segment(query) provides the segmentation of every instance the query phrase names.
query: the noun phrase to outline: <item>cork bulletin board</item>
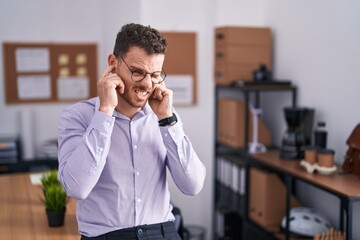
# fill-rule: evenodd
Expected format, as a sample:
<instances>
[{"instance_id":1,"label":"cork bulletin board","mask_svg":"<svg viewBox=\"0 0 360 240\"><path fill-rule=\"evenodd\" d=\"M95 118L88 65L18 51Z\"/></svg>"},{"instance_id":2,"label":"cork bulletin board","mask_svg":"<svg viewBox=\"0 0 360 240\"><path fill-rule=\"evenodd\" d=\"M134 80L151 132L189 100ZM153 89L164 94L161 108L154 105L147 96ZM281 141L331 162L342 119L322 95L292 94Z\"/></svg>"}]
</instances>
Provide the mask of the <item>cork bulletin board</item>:
<instances>
[{"instance_id":1,"label":"cork bulletin board","mask_svg":"<svg viewBox=\"0 0 360 240\"><path fill-rule=\"evenodd\" d=\"M165 82L166 86L174 91L174 105L179 106L188 106L196 104L196 86L197 88L196 79L196 33L192 32L160 32L167 40L168 46L164 63L164 68L167 75Z\"/></svg>"},{"instance_id":2,"label":"cork bulletin board","mask_svg":"<svg viewBox=\"0 0 360 240\"><path fill-rule=\"evenodd\" d=\"M70 44L72 43L27 43L5 42L3 46L4 77L6 104L34 103L63 102L85 99L96 96L96 83L98 75L97 70L97 48L96 44L83 43Z\"/></svg>"}]
</instances>

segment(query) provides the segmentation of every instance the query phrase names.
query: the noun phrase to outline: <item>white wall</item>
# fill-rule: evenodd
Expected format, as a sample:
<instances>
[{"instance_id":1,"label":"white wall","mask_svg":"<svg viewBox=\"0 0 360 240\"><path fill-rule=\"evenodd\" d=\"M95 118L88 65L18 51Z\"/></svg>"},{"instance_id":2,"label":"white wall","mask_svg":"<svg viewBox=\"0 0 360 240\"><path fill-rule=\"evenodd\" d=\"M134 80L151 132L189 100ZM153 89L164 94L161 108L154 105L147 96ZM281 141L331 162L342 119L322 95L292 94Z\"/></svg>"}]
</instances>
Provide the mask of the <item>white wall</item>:
<instances>
[{"instance_id":1,"label":"white wall","mask_svg":"<svg viewBox=\"0 0 360 240\"><path fill-rule=\"evenodd\" d=\"M171 184L172 200L183 209L186 224L199 224L205 226L210 234L213 198L213 121L214 117L213 80L213 32L215 26L232 25L257 26L268 26L272 28L274 40L274 74L276 78L293 80L299 90L299 105L316 108L316 118L326 121L329 132L329 147L336 149L336 158L339 163L346 149L345 140L359 119L360 112L355 108L360 99L358 92L360 88L360 73L358 69L360 65L360 2L356 0L333 1L321 0L286 1L278 0L267 1L263 0L205 0L193 1L155 0L151 1L99 0L67 0L51 2L44 0L0 0L0 41L42 41L67 42L82 41L98 43L99 73L105 67L107 54L112 51L116 33L124 23L137 22L150 25L165 31L195 31L198 35L197 61L198 99L196 106L178 108L185 125L185 130L191 139L198 154L207 167L207 176L204 189L198 196L190 197L184 196ZM35 146L50 138L56 138L58 114L68 104L5 105L3 59L0 58L0 133L15 133L19 131L18 118L20 112L31 110L36 116L34 127L36 133ZM276 111L266 111L266 105L264 110L273 133L275 142L279 144L285 125L281 108L289 103L289 95L274 96L270 94L267 98L272 106L277 105ZM328 213L335 207L337 202L330 196L300 184L299 192L310 192L302 202L308 205L315 201L321 204L316 206ZM337 214L333 215L327 214L336 225ZM360 238L360 229L355 229L356 238ZM357 217L355 226L360 224Z\"/></svg>"},{"instance_id":2,"label":"white wall","mask_svg":"<svg viewBox=\"0 0 360 240\"><path fill-rule=\"evenodd\" d=\"M298 87L298 106L311 107L315 109L315 121L322 120L326 122L328 131L328 147L336 150L336 161L341 164L347 148L345 143L347 138L352 130L360 120L360 112L356 106L360 101L359 91L360 87L360 2L356 0L335 1L319 0L290 1L275 0L264 2L264 24L272 28L274 36L274 61L275 77L282 79L291 79ZM318 208L331 222L334 226L339 227L338 218L339 214L338 205L338 199L333 196L305 184L298 184L297 188L302 205ZM279 143L285 127L283 115L271 115L271 126L275 139ZM288 101L288 96L281 96L279 101L274 95L270 95L265 102L275 105L286 105ZM360 217L354 214L354 239L360 239L360 229L355 227L360 225ZM353 213L359 212L360 204L356 204Z\"/></svg>"},{"instance_id":3,"label":"white wall","mask_svg":"<svg viewBox=\"0 0 360 240\"><path fill-rule=\"evenodd\" d=\"M8 41L29 42L89 42L98 43L99 68L98 69L99 73L105 67L107 54L111 52L115 39L116 33L123 24L128 21L138 21L139 17L138 7L139 1L134 1L130 4L126 1L107 0L106 5L100 1L90 1L82 0L76 1L66 0L54 2L43 0L26 1L22 0L0 0L0 14L1 18L0 25L0 42ZM0 113L1 119L0 130L0 134L11 134L20 132L19 123L20 112L26 111L31 113L35 117L32 126L36 135L34 139L34 146L35 150L40 146L43 141L57 137L57 124L59 113L68 104L35 104L5 105L3 60L1 57L0 62ZM2 57L2 49L1 47L0 54Z\"/></svg>"},{"instance_id":4,"label":"white wall","mask_svg":"<svg viewBox=\"0 0 360 240\"><path fill-rule=\"evenodd\" d=\"M216 0L216 15L214 16L216 20L216 26L230 26L234 25L247 26L264 26L264 22L265 6L266 0L224 0L226 1Z\"/></svg>"},{"instance_id":5,"label":"white wall","mask_svg":"<svg viewBox=\"0 0 360 240\"><path fill-rule=\"evenodd\" d=\"M356 110L356 105L360 100L358 92L360 88L360 72L356 70L360 65L360 2L355 0L335 1L318 0L314 1L286 1L277 0L266 3L265 23L273 29L274 37L274 60L275 76L279 78L290 78L298 87L299 92L298 97L299 105L316 108L316 120L323 120L327 123L328 135L328 147L336 149L336 158L338 162L342 162L342 158L346 150L345 141L351 131L360 120L360 112Z\"/></svg>"}]
</instances>

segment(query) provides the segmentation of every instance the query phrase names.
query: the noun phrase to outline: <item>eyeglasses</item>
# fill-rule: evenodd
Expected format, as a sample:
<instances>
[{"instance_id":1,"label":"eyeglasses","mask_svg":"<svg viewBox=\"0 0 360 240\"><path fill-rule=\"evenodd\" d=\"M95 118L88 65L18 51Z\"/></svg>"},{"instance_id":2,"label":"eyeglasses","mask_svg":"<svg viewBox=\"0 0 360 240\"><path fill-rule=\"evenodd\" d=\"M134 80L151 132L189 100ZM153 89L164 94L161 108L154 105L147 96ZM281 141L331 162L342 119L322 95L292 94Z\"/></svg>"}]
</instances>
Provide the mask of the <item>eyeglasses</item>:
<instances>
[{"instance_id":1,"label":"eyeglasses","mask_svg":"<svg viewBox=\"0 0 360 240\"><path fill-rule=\"evenodd\" d=\"M148 74L150 75L151 79L151 81L155 84L159 84L164 81L167 75L166 74L164 70L160 71L156 71L152 73L149 73L143 70L139 69L132 70L129 66L125 61L121 55L120 57L125 64L128 68L131 73L131 79L135 82L139 82L145 79Z\"/></svg>"}]
</instances>

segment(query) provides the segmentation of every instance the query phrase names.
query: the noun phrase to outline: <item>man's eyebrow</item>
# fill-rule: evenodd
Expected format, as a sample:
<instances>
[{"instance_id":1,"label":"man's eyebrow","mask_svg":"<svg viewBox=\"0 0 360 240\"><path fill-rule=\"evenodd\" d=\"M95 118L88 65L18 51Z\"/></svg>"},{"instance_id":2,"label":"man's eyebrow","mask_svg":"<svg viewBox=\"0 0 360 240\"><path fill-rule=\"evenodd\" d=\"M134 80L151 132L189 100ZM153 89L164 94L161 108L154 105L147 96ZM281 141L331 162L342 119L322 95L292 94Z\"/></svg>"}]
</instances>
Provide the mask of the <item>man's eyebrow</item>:
<instances>
[{"instance_id":1,"label":"man's eyebrow","mask_svg":"<svg viewBox=\"0 0 360 240\"><path fill-rule=\"evenodd\" d=\"M139 70L145 73L151 74L158 73L163 71L163 69L152 72L148 72L142 68L141 67L137 67L132 65L134 63L130 63L130 65L128 62L129 69L130 67L132 71L137 70Z\"/></svg>"},{"instance_id":2,"label":"man's eyebrow","mask_svg":"<svg viewBox=\"0 0 360 240\"><path fill-rule=\"evenodd\" d=\"M128 66L133 69L131 70L139 70L145 72L147 72L145 70L139 67L134 66L131 64Z\"/></svg>"}]
</instances>

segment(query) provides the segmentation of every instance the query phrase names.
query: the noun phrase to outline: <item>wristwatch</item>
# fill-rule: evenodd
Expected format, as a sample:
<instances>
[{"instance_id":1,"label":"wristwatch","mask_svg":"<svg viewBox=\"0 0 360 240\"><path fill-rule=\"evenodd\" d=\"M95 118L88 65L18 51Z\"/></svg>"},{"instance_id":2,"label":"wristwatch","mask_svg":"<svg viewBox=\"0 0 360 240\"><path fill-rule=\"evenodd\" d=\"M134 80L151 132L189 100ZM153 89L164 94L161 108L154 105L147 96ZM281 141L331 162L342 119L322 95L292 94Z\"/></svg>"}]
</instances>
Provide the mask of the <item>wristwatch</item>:
<instances>
[{"instance_id":1,"label":"wristwatch","mask_svg":"<svg viewBox=\"0 0 360 240\"><path fill-rule=\"evenodd\" d=\"M177 123L177 118L175 114L173 113L174 114L170 117L162 119L158 121L160 127L161 126L172 126Z\"/></svg>"}]
</instances>

